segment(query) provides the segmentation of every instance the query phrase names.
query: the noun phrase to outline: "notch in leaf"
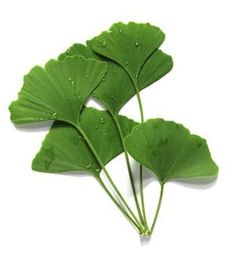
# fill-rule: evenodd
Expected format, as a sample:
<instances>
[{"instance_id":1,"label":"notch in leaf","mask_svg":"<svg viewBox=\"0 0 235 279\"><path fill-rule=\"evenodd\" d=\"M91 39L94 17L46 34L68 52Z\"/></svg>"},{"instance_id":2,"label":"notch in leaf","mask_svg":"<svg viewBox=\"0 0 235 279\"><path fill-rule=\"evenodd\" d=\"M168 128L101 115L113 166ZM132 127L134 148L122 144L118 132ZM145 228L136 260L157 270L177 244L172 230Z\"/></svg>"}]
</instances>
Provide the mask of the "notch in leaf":
<instances>
[{"instance_id":1,"label":"notch in leaf","mask_svg":"<svg viewBox=\"0 0 235 279\"><path fill-rule=\"evenodd\" d=\"M132 133L125 138L126 147L131 156L142 165L151 170L158 178L161 185L161 193L159 203L151 231L153 230L160 207L163 191L163 187L166 182L174 179L205 178L218 176L218 168L216 164L212 159L205 139L195 135L190 134L189 130L181 125L171 121L165 121L162 119L152 119L133 128Z\"/></svg>"},{"instance_id":2,"label":"notch in leaf","mask_svg":"<svg viewBox=\"0 0 235 279\"><path fill-rule=\"evenodd\" d=\"M73 56L61 61L50 60L44 68L37 66L32 69L29 74L25 76L23 86L19 94L19 99L10 105L11 119L14 123L19 124L30 123L49 120L50 119L59 120L71 125L77 130L86 143L86 147L81 144L81 153L85 156L84 160L71 160L69 163L72 170L75 166L79 170L84 170L84 161L89 159L91 163L87 163L90 172L95 174L101 184L110 197L128 219L139 229L138 221L119 191L105 168L106 160L111 160L116 153L114 145L114 150L109 150L109 154L103 157L98 153L102 152L102 148L100 149L91 141L81 125L80 115L85 103L87 99L105 76L107 69L107 64L93 59L88 59L81 56ZM61 135L68 130L62 129L58 129L58 124L54 124L54 129L51 130L51 136L44 142L49 143L49 148L45 149L47 153L46 163L41 166L38 160L34 161L33 167L47 170L56 170L60 171L63 167L55 159L55 154L56 146L51 145L50 139L57 138L57 134ZM101 169L103 170L120 200L120 203L116 201L106 187L101 179L98 175ZM70 127L68 131L74 136L75 130ZM127 209L136 221L135 222L126 211ZM49 161L53 161L55 164L53 169L53 164ZM58 143L58 149L62 146ZM70 146L71 150L73 150L73 146ZM103 141L98 143L102 145Z\"/></svg>"},{"instance_id":3,"label":"notch in leaf","mask_svg":"<svg viewBox=\"0 0 235 279\"><path fill-rule=\"evenodd\" d=\"M67 56L82 55L88 58L93 58L104 61L108 64L108 70L105 78L97 89L93 92L93 96L103 104L113 114L117 114L124 105L137 93L136 90L139 91L150 85L164 76L173 68L173 62L171 56L166 54L159 49L159 39L157 39L157 34L163 34L161 35L164 39L164 35L159 28L146 24L138 24L130 23L126 25L122 23L116 23L111 27L110 32L104 32L100 35L88 41L86 46L81 44L75 44L59 56L59 60L64 60ZM148 30L147 34L157 30L155 35L155 39L150 52L150 47L146 48L145 44L140 45L136 48L132 32L129 27L130 26L134 25L139 37L144 42L146 34L145 29ZM139 68L140 74L131 75L128 66L133 65L136 67L141 63L142 66ZM119 28L123 28L122 36L126 32L126 37L116 37L115 32L111 29L117 29ZM122 48L116 49L114 44L123 45L129 50L122 53ZM126 56L125 61L134 61L122 64L118 58L120 56ZM107 49L114 47L113 53L116 55L111 55ZM154 36L151 35L146 41L148 42L152 40ZM147 57L144 61L140 57L139 52L141 52L141 57ZM107 40L106 44L103 47L103 40ZM109 41L110 35L113 40ZM101 45L101 50L99 49L99 45ZM134 54L135 58L131 55ZM151 52L153 48L155 50Z\"/></svg>"},{"instance_id":4,"label":"notch in leaf","mask_svg":"<svg viewBox=\"0 0 235 279\"><path fill-rule=\"evenodd\" d=\"M67 122L75 126L79 125L79 115L87 99L105 76L107 69L106 63L98 61L94 59L88 59L81 56L76 56L72 57L68 57L63 61L50 60L44 68L37 66L32 69L24 78L24 83L19 94L19 99L10 105L11 119L16 124L30 123L55 119Z\"/></svg>"},{"instance_id":5,"label":"notch in leaf","mask_svg":"<svg viewBox=\"0 0 235 279\"><path fill-rule=\"evenodd\" d=\"M53 172L81 171L91 173L96 177L100 175L102 168L87 144L82 135L76 128L69 124L59 121L55 121L48 134L43 142L41 149L33 161L32 168L37 171L48 172ZM122 146L115 123L110 115L107 111L102 111L92 108L85 108L82 111L80 118L80 126L99 156L104 165L105 165L121 153L123 152ZM134 126L138 124L136 122L124 116L119 116L122 129L125 136L129 134Z\"/></svg>"}]
</instances>

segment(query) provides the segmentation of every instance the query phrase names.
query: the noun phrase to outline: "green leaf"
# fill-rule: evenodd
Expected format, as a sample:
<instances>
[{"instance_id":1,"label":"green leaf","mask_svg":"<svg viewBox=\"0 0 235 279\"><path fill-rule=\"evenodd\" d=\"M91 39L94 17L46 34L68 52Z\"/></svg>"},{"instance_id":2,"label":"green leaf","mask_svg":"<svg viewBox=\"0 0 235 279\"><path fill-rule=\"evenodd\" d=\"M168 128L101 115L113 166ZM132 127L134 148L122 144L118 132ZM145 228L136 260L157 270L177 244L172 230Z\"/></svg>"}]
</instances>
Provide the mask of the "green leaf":
<instances>
[{"instance_id":1,"label":"green leaf","mask_svg":"<svg viewBox=\"0 0 235 279\"><path fill-rule=\"evenodd\" d=\"M174 122L161 119L152 119L133 128L132 133L125 138L126 147L131 156L141 164L153 171L158 178L161 184L163 184L169 180L177 178L200 178L216 176L218 172L218 167L212 159L205 139L200 138L199 136L193 135L183 126Z\"/></svg>"},{"instance_id":2,"label":"green leaf","mask_svg":"<svg viewBox=\"0 0 235 279\"><path fill-rule=\"evenodd\" d=\"M112 60L123 67L129 75L135 86L139 85L140 88L143 88L161 77L171 70L173 65L171 57L158 50L158 49L164 40L165 36L163 32L157 27L148 24L139 24L132 22L125 24L120 22L113 25L108 32L104 32L91 41L92 49L99 54ZM152 76L150 74L157 71L161 72ZM153 71L153 66L155 65L155 71ZM159 64L163 68L159 69ZM153 60L147 63L149 59Z\"/></svg>"},{"instance_id":3,"label":"green leaf","mask_svg":"<svg viewBox=\"0 0 235 279\"><path fill-rule=\"evenodd\" d=\"M101 168L99 164L85 141L79 131L71 125L60 121L55 121L44 141L40 150L33 161L32 166L34 170L45 172L56 172L77 171L90 172L96 176L100 174ZM84 108L80 117L80 124L82 129L95 149L104 165L123 152L123 148L119 138L117 129L111 115L106 111L100 111L93 108ZM121 125L124 135L128 135L137 123L123 116L119 116Z\"/></svg>"},{"instance_id":4,"label":"green leaf","mask_svg":"<svg viewBox=\"0 0 235 279\"><path fill-rule=\"evenodd\" d=\"M107 58L100 56L91 50L94 44L95 46L99 37L87 41L87 46L80 44L75 44L71 47L65 52L60 55L59 58L61 60L68 56L78 55L82 55L88 58L93 58L104 61L108 64L108 70L106 75L102 82L96 89L93 93L93 96L100 102L113 114L117 114L124 105L136 94L136 90L134 86L133 82L130 77L126 70L122 66L118 64ZM157 49L145 62L141 71L137 79L138 83L138 86L140 90L148 86L154 82L158 80L166 74L171 70L173 65L172 58L168 55Z\"/></svg>"},{"instance_id":5,"label":"green leaf","mask_svg":"<svg viewBox=\"0 0 235 279\"><path fill-rule=\"evenodd\" d=\"M71 47L65 52L60 55L59 58L61 60L65 59L67 56L82 55L87 58L94 58L99 60L104 61L108 64L108 69L105 77L102 81L100 85L97 87L93 93L93 96L107 108L111 113L115 114L119 112L119 111L131 97L135 95L135 91L134 87L130 78L124 69L117 64L103 57L99 56L94 52L92 51L91 46L91 41L87 41L87 46L80 44L75 44Z\"/></svg>"},{"instance_id":6,"label":"green leaf","mask_svg":"<svg viewBox=\"0 0 235 279\"><path fill-rule=\"evenodd\" d=\"M76 56L72 57L69 57L62 61L50 60L44 68L37 66L32 69L24 78L24 83L19 95L19 99L10 105L11 119L14 123L18 124L29 123L48 120L49 119L58 119L72 124L77 125L79 121L79 116L82 108L87 99L105 76L107 69L106 63L98 61L94 59L87 59L81 56Z\"/></svg>"}]
</instances>

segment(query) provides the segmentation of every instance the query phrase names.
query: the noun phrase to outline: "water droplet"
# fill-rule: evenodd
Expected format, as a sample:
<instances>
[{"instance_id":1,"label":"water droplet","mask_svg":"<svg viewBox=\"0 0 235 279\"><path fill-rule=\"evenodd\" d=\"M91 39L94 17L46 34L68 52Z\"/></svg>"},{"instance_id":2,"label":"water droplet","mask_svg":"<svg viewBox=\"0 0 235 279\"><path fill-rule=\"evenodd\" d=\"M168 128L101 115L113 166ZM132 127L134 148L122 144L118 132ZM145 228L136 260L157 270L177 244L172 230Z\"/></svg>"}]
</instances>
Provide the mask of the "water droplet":
<instances>
[{"instance_id":1,"label":"water droplet","mask_svg":"<svg viewBox=\"0 0 235 279\"><path fill-rule=\"evenodd\" d=\"M78 139L82 139L82 135L77 136L80 138Z\"/></svg>"},{"instance_id":2,"label":"water droplet","mask_svg":"<svg viewBox=\"0 0 235 279\"><path fill-rule=\"evenodd\" d=\"M96 168L96 172L100 172L100 168Z\"/></svg>"},{"instance_id":3,"label":"water droplet","mask_svg":"<svg viewBox=\"0 0 235 279\"><path fill-rule=\"evenodd\" d=\"M97 125L95 125L95 129L98 129L100 127Z\"/></svg>"},{"instance_id":4,"label":"water droplet","mask_svg":"<svg viewBox=\"0 0 235 279\"><path fill-rule=\"evenodd\" d=\"M57 119L57 113L55 112L53 112L50 117L50 119Z\"/></svg>"},{"instance_id":5,"label":"water droplet","mask_svg":"<svg viewBox=\"0 0 235 279\"><path fill-rule=\"evenodd\" d=\"M74 85L74 81L71 81L71 84Z\"/></svg>"},{"instance_id":6,"label":"water droplet","mask_svg":"<svg viewBox=\"0 0 235 279\"><path fill-rule=\"evenodd\" d=\"M105 81L105 77L101 80L104 81Z\"/></svg>"},{"instance_id":7,"label":"water droplet","mask_svg":"<svg viewBox=\"0 0 235 279\"><path fill-rule=\"evenodd\" d=\"M70 82L72 80L70 76L68 79Z\"/></svg>"},{"instance_id":8,"label":"water droplet","mask_svg":"<svg viewBox=\"0 0 235 279\"><path fill-rule=\"evenodd\" d=\"M105 47L107 45L106 41L103 41L102 43L102 47Z\"/></svg>"},{"instance_id":9,"label":"water droplet","mask_svg":"<svg viewBox=\"0 0 235 279\"><path fill-rule=\"evenodd\" d=\"M103 117L100 118L100 123L103 124L105 123L105 121Z\"/></svg>"},{"instance_id":10,"label":"water droplet","mask_svg":"<svg viewBox=\"0 0 235 279\"><path fill-rule=\"evenodd\" d=\"M137 40L135 44L136 47L140 46L139 42Z\"/></svg>"},{"instance_id":11,"label":"water droplet","mask_svg":"<svg viewBox=\"0 0 235 279\"><path fill-rule=\"evenodd\" d=\"M130 63L127 61L126 60L125 65L128 65Z\"/></svg>"},{"instance_id":12,"label":"water droplet","mask_svg":"<svg viewBox=\"0 0 235 279\"><path fill-rule=\"evenodd\" d=\"M140 75L136 74L136 78L140 77L138 76Z\"/></svg>"},{"instance_id":13,"label":"water droplet","mask_svg":"<svg viewBox=\"0 0 235 279\"><path fill-rule=\"evenodd\" d=\"M45 119L41 118L40 117L40 121L43 121Z\"/></svg>"},{"instance_id":14,"label":"water droplet","mask_svg":"<svg viewBox=\"0 0 235 279\"><path fill-rule=\"evenodd\" d=\"M68 56L71 52L71 49L69 47L66 51L66 53Z\"/></svg>"},{"instance_id":15,"label":"water droplet","mask_svg":"<svg viewBox=\"0 0 235 279\"><path fill-rule=\"evenodd\" d=\"M112 93L111 98L112 101L114 99L114 95Z\"/></svg>"},{"instance_id":16,"label":"water droplet","mask_svg":"<svg viewBox=\"0 0 235 279\"><path fill-rule=\"evenodd\" d=\"M86 78L89 78L89 75L87 73Z\"/></svg>"},{"instance_id":17,"label":"water droplet","mask_svg":"<svg viewBox=\"0 0 235 279\"><path fill-rule=\"evenodd\" d=\"M89 169L91 168L91 164L90 163L86 165L86 168Z\"/></svg>"},{"instance_id":18,"label":"water droplet","mask_svg":"<svg viewBox=\"0 0 235 279\"><path fill-rule=\"evenodd\" d=\"M122 33L124 31L121 29L119 29L119 32Z\"/></svg>"}]
</instances>

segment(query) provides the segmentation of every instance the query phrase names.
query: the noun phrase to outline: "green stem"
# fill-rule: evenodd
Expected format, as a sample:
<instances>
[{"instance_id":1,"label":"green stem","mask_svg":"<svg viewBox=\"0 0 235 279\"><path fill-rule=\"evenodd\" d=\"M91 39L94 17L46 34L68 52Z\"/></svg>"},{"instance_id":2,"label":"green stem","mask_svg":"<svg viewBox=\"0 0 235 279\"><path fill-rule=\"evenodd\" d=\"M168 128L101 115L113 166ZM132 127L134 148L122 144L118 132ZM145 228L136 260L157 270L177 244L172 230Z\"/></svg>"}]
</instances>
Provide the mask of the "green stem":
<instances>
[{"instance_id":1,"label":"green stem","mask_svg":"<svg viewBox=\"0 0 235 279\"><path fill-rule=\"evenodd\" d=\"M124 142L124 138L122 130L117 115L112 115L117 128L119 133L120 137L124 152L126 162L129 176L131 184L131 186L135 202L138 214L142 224L145 226L145 224L141 211L136 191L135 186L134 180L132 172L129 158Z\"/></svg>"},{"instance_id":2,"label":"green stem","mask_svg":"<svg viewBox=\"0 0 235 279\"><path fill-rule=\"evenodd\" d=\"M140 189L141 203L143 215L143 217L146 228L148 228L146 213L145 208L144 196L143 181L143 170L141 164L140 166L140 170L139 168L140 176Z\"/></svg>"},{"instance_id":3,"label":"green stem","mask_svg":"<svg viewBox=\"0 0 235 279\"><path fill-rule=\"evenodd\" d=\"M117 201L112 195L109 191L108 189L101 178L99 177L97 177L97 178L100 183L102 187L111 199L122 213L138 230L140 233L141 231L141 230L139 226L130 216Z\"/></svg>"},{"instance_id":4,"label":"green stem","mask_svg":"<svg viewBox=\"0 0 235 279\"><path fill-rule=\"evenodd\" d=\"M141 204L143 216L144 222L146 227L148 227L146 214L145 209L144 197L143 180L143 168L141 164L139 168L140 187ZM142 124L144 121L144 116L142 102L140 97L139 90L138 86L134 80L133 81L133 82L135 89L137 97L140 113L141 121Z\"/></svg>"},{"instance_id":5,"label":"green stem","mask_svg":"<svg viewBox=\"0 0 235 279\"><path fill-rule=\"evenodd\" d=\"M104 172L106 176L110 183L117 195L123 203L124 205L127 209L133 218L140 227L142 227L142 226L137 218L129 206L120 192L110 176L104 165L96 151L93 146L89 139L83 131L83 129L79 126L77 126L77 128L83 137L87 144L89 148L90 148L94 155L100 166Z\"/></svg>"},{"instance_id":6,"label":"green stem","mask_svg":"<svg viewBox=\"0 0 235 279\"><path fill-rule=\"evenodd\" d=\"M161 184L161 187L160 194L157 207L155 215L153 221L151 228L151 233L153 232L156 222L156 221L158 217L162 202L164 188L164 184Z\"/></svg>"}]
</instances>

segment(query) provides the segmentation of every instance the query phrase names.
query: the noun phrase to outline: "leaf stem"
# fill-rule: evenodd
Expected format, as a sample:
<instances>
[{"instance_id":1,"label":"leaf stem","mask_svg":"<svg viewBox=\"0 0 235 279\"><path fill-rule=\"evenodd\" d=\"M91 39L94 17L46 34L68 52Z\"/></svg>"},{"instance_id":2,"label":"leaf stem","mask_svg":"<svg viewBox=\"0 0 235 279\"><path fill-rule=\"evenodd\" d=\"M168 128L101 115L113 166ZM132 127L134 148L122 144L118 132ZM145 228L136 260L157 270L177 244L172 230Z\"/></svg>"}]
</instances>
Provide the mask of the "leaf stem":
<instances>
[{"instance_id":1,"label":"leaf stem","mask_svg":"<svg viewBox=\"0 0 235 279\"><path fill-rule=\"evenodd\" d=\"M164 189L164 184L161 184L161 187L160 194L157 207L153 221L151 228L151 233L153 232L156 222L156 221L158 217L162 202L163 195Z\"/></svg>"},{"instance_id":2,"label":"leaf stem","mask_svg":"<svg viewBox=\"0 0 235 279\"><path fill-rule=\"evenodd\" d=\"M112 114L112 116L113 118L119 133L120 137L124 152L126 162L129 176L131 184L131 186L135 202L138 214L142 224L145 226L145 224L141 211L136 191L135 186L134 180L132 172L129 158L124 142L124 137L120 124L119 120L117 116Z\"/></svg>"},{"instance_id":3,"label":"leaf stem","mask_svg":"<svg viewBox=\"0 0 235 279\"><path fill-rule=\"evenodd\" d=\"M141 204L143 216L144 222L146 227L148 227L146 213L145 209L144 196L143 179L143 168L141 164L140 163L139 169L140 187ZM140 113L141 123L145 122L144 121L144 115L142 103L141 98L139 93L139 89L137 83L132 79L135 89L137 97Z\"/></svg>"},{"instance_id":4,"label":"leaf stem","mask_svg":"<svg viewBox=\"0 0 235 279\"><path fill-rule=\"evenodd\" d=\"M77 128L83 137L91 151L92 151L97 161L104 172L106 176L110 183L117 195L120 199L133 218L138 225L142 228L142 226L141 224L133 212L124 198L118 189L108 172L99 156L96 151L86 134L80 126L77 126Z\"/></svg>"},{"instance_id":5,"label":"leaf stem","mask_svg":"<svg viewBox=\"0 0 235 279\"><path fill-rule=\"evenodd\" d=\"M143 217L146 228L148 228L147 218L146 215L145 208L144 195L143 180L143 170L141 164L139 169L140 179L140 190L141 202Z\"/></svg>"},{"instance_id":6,"label":"leaf stem","mask_svg":"<svg viewBox=\"0 0 235 279\"><path fill-rule=\"evenodd\" d=\"M141 228L139 226L130 216L126 211L118 202L112 195L101 178L99 177L97 177L98 180L102 187L111 199L122 213L138 230L140 232L141 232Z\"/></svg>"}]
</instances>

